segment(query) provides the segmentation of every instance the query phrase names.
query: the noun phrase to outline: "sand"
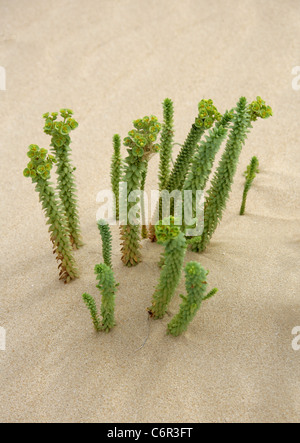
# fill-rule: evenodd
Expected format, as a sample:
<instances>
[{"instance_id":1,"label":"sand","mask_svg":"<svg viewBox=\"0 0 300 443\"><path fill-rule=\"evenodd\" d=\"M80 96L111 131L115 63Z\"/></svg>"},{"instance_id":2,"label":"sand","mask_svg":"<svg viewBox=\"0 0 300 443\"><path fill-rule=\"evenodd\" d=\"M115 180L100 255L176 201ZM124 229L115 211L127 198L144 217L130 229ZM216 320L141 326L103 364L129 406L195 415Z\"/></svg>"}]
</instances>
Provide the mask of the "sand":
<instances>
[{"instance_id":1,"label":"sand","mask_svg":"<svg viewBox=\"0 0 300 443\"><path fill-rule=\"evenodd\" d=\"M6 68L6 91L0 91L1 149L1 283L0 325L7 331L7 351L0 351L0 422L300 422L300 352L292 349L292 329L300 324L299 274L300 166L299 144L300 92L292 89L292 68L300 64L300 3L292 0L279 1L127 0L53 0L49 2L30 0L0 0L0 65ZM108 335L96 335L81 296L86 291L97 296L93 267L102 260L100 240L96 225L96 193L108 187L112 135L117 132L125 138L133 119L152 113L162 117L161 103L165 97L173 98L176 110L176 142L182 143L197 112L197 103L203 98L213 98L220 111L233 106L242 94L252 101L259 94L274 108L274 118L257 122L243 150L231 198L222 222L206 252L201 255L189 253L186 260L199 260L209 271L209 286L219 288L219 294L204 305L186 334L176 339L165 335L169 318L150 323L150 336L146 345L137 352L148 333L147 309L159 275L157 264L160 246L143 241L143 263L133 269L125 269L120 261L118 229L114 228L113 260L117 279L120 283L116 309L117 327ZM73 161L76 167L81 222L85 247L76 253L82 278L66 286L58 281L56 265L40 205L32 184L22 176L28 144L35 143L47 148L50 140L42 131L42 113L72 107L80 125L73 135ZM249 194L247 212L243 218L238 215L244 180L242 174L252 155L259 156L261 170ZM151 163L147 190L156 188L158 158ZM169 315L176 313L180 299L176 295L169 309ZM185 289L183 280L177 294Z\"/></svg>"}]
</instances>

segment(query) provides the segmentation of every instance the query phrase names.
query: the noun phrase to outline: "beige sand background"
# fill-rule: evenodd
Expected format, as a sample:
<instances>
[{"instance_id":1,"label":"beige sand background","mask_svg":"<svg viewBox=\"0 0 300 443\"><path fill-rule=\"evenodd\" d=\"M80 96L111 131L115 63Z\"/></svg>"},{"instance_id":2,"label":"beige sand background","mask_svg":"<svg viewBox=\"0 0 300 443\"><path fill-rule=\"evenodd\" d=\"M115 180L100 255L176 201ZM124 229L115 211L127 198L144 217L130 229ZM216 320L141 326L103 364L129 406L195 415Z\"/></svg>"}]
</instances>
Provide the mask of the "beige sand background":
<instances>
[{"instance_id":1,"label":"beige sand background","mask_svg":"<svg viewBox=\"0 0 300 443\"><path fill-rule=\"evenodd\" d=\"M300 93L292 89L292 68L300 64L300 4L298 0L272 1L128 0L54 0L50 2L31 0L0 0L0 64L7 72L7 91L0 91L1 147L1 284L0 325L7 330L7 351L0 351L0 422L128 422L233 422L300 421L300 353L292 350L292 329L300 323L299 265L300 175L299 139ZM204 305L186 334L176 340L165 335L168 319L151 323L150 337L145 347L135 353L147 335L147 308L159 275L157 260L162 247L143 242L143 263L134 269L126 270L120 262L118 230L114 228L114 265L120 286L116 311L118 325L110 335L96 335L80 295L86 291L97 296L93 267L102 260L100 240L95 222L97 209L96 194L108 187L112 135L117 131L125 138L133 119L152 113L162 116L161 103L167 95L174 100L176 111L176 141L183 142L197 111L197 102L212 97L221 111L234 105L242 94L253 100L259 93L274 108L274 118L256 124L243 151L230 202L223 220L206 252L200 256L189 252L187 259L199 260L210 271L209 284L219 288L219 294ZM56 266L38 198L31 183L22 176L28 144L35 143L47 148L50 140L42 131L42 112L58 110L62 107L72 107L81 125L73 134L73 161L76 166L82 230L86 246L76 254L82 277L66 287L58 281ZM246 217L238 216L244 180L241 174L253 154L259 157L262 169L249 195ZM156 187L158 159L153 159L147 188ZM170 314L176 313L179 301L177 296L170 306ZM184 290L183 280L178 293Z\"/></svg>"}]
</instances>

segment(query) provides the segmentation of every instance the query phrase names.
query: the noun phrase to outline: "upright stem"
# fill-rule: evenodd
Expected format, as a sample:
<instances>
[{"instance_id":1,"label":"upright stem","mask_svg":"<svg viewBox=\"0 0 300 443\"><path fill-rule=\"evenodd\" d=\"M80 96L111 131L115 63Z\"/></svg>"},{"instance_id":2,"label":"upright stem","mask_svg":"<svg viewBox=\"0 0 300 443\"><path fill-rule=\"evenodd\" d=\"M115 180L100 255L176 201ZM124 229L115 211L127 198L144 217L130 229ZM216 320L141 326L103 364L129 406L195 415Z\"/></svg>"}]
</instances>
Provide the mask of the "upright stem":
<instances>
[{"instance_id":1,"label":"upright stem","mask_svg":"<svg viewBox=\"0 0 300 443\"><path fill-rule=\"evenodd\" d=\"M69 233L65 217L64 216L55 196L55 192L48 182L43 180L39 180L36 185L36 188L39 193L45 214L48 220L50 236L53 245L54 253L56 254L56 258L59 263L60 274L60 279L65 281L67 283L73 279L77 278L79 275L72 252L72 247L70 241Z\"/></svg>"},{"instance_id":2,"label":"upright stem","mask_svg":"<svg viewBox=\"0 0 300 443\"><path fill-rule=\"evenodd\" d=\"M158 285L156 288L152 298L152 305L149 309L150 314L156 319L161 318L165 315L168 306L180 281L183 262L186 250L186 239L178 226L172 226L172 220L170 225L156 225L156 234L159 242L162 242L165 246L164 264L162 268Z\"/></svg>"}]
</instances>

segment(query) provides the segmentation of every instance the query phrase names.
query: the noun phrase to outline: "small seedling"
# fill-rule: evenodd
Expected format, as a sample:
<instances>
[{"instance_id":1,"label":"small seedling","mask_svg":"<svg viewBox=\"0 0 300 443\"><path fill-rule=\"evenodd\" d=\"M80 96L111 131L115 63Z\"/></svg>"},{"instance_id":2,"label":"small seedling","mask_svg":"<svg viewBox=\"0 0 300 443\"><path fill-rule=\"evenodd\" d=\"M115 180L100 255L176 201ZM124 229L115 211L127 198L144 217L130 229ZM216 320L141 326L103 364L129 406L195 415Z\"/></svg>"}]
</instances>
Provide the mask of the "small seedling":
<instances>
[{"instance_id":1,"label":"small seedling","mask_svg":"<svg viewBox=\"0 0 300 443\"><path fill-rule=\"evenodd\" d=\"M240 215L244 215L245 211L247 196L250 189L255 178L257 173L259 173L259 162L256 156L253 156L250 163L247 167L247 169L244 174L246 178L244 189L240 211Z\"/></svg>"},{"instance_id":2,"label":"small seedling","mask_svg":"<svg viewBox=\"0 0 300 443\"><path fill-rule=\"evenodd\" d=\"M115 325L115 317L114 313L115 309L115 303L116 289L118 285L115 281L114 273L113 273L112 269L105 264L100 264L95 266L95 272L98 283L97 287L100 291L102 295L101 306L101 318L98 313L95 300L92 296L86 293L83 294L83 299L90 312L94 327L98 331L109 332Z\"/></svg>"}]
</instances>

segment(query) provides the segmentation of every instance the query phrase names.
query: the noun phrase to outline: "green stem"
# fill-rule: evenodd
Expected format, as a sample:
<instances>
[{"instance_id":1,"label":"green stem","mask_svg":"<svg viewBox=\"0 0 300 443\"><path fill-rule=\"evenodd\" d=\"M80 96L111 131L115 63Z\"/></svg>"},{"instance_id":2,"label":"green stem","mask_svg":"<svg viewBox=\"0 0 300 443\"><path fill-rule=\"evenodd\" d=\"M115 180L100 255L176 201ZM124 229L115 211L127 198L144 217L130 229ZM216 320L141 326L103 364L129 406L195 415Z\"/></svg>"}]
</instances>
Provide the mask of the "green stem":
<instances>
[{"instance_id":1,"label":"green stem","mask_svg":"<svg viewBox=\"0 0 300 443\"><path fill-rule=\"evenodd\" d=\"M111 181L112 189L116 199L116 219L119 220L119 185L121 177L122 160L121 155L120 149L121 145L121 139L120 137L117 133L113 138L113 143L114 153L112 157L111 166Z\"/></svg>"},{"instance_id":2,"label":"green stem","mask_svg":"<svg viewBox=\"0 0 300 443\"><path fill-rule=\"evenodd\" d=\"M86 293L84 293L82 297L87 307L90 312L94 327L97 332L101 330L101 323L99 319L98 313L95 300L94 299L92 296Z\"/></svg>"},{"instance_id":3,"label":"green stem","mask_svg":"<svg viewBox=\"0 0 300 443\"><path fill-rule=\"evenodd\" d=\"M247 169L245 175L246 173L246 180L244 188L242 202L240 210L240 215L244 215L245 211L247 196L257 172L258 172L259 163L257 157L252 157L250 164Z\"/></svg>"},{"instance_id":4,"label":"green stem","mask_svg":"<svg viewBox=\"0 0 300 443\"><path fill-rule=\"evenodd\" d=\"M160 279L152 298L152 305L149 309L150 315L156 319L161 318L165 315L168 306L180 281L183 262L186 250L186 241L184 236L179 227L172 225L175 220L171 217L171 225L163 225L163 223L167 223L163 220L161 225L156 225L156 234L158 242L163 243L165 246L164 264L161 271Z\"/></svg>"},{"instance_id":5,"label":"green stem","mask_svg":"<svg viewBox=\"0 0 300 443\"><path fill-rule=\"evenodd\" d=\"M109 226L105 220L99 220L98 223L98 227L102 240L102 253L104 262L108 267L112 268L112 238L111 231Z\"/></svg>"},{"instance_id":6,"label":"green stem","mask_svg":"<svg viewBox=\"0 0 300 443\"><path fill-rule=\"evenodd\" d=\"M95 270L96 277L99 282L97 286L102 293L101 312L102 320L101 331L108 332L116 325L114 311L115 313L115 306L116 288L117 286L112 269L104 264L99 264L101 265L96 265Z\"/></svg>"},{"instance_id":7,"label":"green stem","mask_svg":"<svg viewBox=\"0 0 300 443\"><path fill-rule=\"evenodd\" d=\"M70 241L69 233L66 220L61 208L55 196L54 190L47 181L39 180L36 185L36 189L39 193L43 208L48 221L50 235L57 261L59 262L60 275L60 279L65 281L67 283L79 276L73 256L72 251L72 247Z\"/></svg>"},{"instance_id":8,"label":"green stem","mask_svg":"<svg viewBox=\"0 0 300 443\"><path fill-rule=\"evenodd\" d=\"M160 161L159 166L159 191L166 189L170 177L171 163L173 144L174 132L173 121L174 113L174 109L172 100L166 98L163 103L163 112L164 120L162 128L161 139Z\"/></svg>"}]
</instances>

